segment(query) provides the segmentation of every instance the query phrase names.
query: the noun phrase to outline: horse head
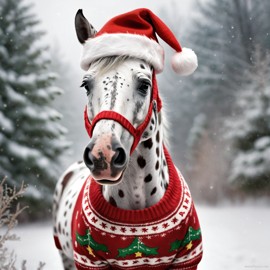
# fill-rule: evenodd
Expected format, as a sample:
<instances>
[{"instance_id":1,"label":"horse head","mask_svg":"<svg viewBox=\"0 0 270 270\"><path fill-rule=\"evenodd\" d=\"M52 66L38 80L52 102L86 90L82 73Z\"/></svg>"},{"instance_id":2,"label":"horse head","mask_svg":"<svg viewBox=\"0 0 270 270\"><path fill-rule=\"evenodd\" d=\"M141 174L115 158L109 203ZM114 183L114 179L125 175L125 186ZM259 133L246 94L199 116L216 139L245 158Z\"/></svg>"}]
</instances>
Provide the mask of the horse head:
<instances>
[{"instance_id":1,"label":"horse head","mask_svg":"<svg viewBox=\"0 0 270 270\"><path fill-rule=\"evenodd\" d=\"M154 75L152 66L145 61L138 58L132 58L128 56L110 56L95 59L90 65L83 78L82 87L85 88L88 99L85 115L86 121L90 129L89 134L91 138L89 143L84 152L84 161L86 165L90 170L94 179L100 184L118 184L121 180L127 166L129 162L130 156L135 149L137 144L148 139L154 132L157 120L156 103L156 98L153 97L153 77ZM96 31L79 10L76 16L75 22L78 39L82 43L95 36Z\"/></svg>"}]
</instances>

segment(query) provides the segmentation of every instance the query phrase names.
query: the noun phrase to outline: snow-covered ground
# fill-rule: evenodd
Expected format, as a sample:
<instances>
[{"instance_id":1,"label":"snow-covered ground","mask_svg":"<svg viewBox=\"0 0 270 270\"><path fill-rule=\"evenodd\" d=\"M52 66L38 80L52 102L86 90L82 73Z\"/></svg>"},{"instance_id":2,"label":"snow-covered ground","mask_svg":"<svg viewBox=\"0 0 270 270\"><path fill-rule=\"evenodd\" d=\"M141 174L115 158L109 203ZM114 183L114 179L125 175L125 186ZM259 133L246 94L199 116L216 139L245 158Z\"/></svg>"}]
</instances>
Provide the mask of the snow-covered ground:
<instances>
[{"instance_id":1,"label":"snow-covered ground","mask_svg":"<svg viewBox=\"0 0 270 270\"><path fill-rule=\"evenodd\" d=\"M234 207L228 206L214 208L212 207L197 207L198 214L200 219L204 241L204 256L198 270L255 270L270 269L270 206L240 206ZM39 261L46 262L45 270L61 270L62 268L59 256L53 242L52 233L52 229L49 223L40 223L27 226L17 227L16 232L22 239L18 242L12 242L9 246L14 249L18 257L18 262L25 258L27 261L28 269L32 270L36 269Z\"/></svg>"}]
</instances>

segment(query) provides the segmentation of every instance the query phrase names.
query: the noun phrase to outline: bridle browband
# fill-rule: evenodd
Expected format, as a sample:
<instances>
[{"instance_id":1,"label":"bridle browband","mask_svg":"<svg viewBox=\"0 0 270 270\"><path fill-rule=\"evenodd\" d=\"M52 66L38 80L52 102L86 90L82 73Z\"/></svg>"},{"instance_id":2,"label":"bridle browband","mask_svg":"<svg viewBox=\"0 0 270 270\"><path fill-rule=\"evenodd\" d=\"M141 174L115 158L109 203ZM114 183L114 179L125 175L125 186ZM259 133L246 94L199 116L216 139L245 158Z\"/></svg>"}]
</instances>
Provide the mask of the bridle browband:
<instances>
[{"instance_id":1,"label":"bridle browband","mask_svg":"<svg viewBox=\"0 0 270 270\"><path fill-rule=\"evenodd\" d=\"M152 84L152 92L149 109L147 114L143 122L136 128L123 116L115 111L110 111L106 110L99 113L94 117L91 123L90 122L87 113L87 105L85 108L84 113L85 127L90 138L92 137L93 130L98 121L106 119L107 120L113 120L117 122L123 126L134 138L134 140L131 149L130 154L132 154L139 142L144 131L148 125L150 121L153 110L158 112L161 110L162 104L161 100L159 96L158 90L155 73L153 73Z\"/></svg>"}]
</instances>

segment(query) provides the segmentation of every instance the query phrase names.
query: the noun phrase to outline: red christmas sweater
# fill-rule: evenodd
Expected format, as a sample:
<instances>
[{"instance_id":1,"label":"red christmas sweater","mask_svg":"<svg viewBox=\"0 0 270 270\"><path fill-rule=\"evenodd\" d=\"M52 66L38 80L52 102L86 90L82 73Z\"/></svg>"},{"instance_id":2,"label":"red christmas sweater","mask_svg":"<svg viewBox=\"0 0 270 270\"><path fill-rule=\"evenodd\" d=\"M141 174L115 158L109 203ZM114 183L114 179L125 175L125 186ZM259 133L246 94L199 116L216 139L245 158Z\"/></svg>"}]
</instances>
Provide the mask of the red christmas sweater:
<instances>
[{"instance_id":1,"label":"red christmas sweater","mask_svg":"<svg viewBox=\"0 0 270 270\"><path fill-rule=\"evenodd\" d=\"M167 160L169 169L170 179L168 188L164 196L158 203L151 207L141 210L124 210L113 206L106 201L102 195L101 186L89 178L84 185L77 201L73 215L72 230L74 257L75 264L78 270L119 269L137 269L141 270L152 269L162 270L165 269L182 269L195 270L202 257L202 246L200 226L194 206L191 197L190 192L181 174L177 172L170 158L167 153Z\"/></svg>"}]
</instances>

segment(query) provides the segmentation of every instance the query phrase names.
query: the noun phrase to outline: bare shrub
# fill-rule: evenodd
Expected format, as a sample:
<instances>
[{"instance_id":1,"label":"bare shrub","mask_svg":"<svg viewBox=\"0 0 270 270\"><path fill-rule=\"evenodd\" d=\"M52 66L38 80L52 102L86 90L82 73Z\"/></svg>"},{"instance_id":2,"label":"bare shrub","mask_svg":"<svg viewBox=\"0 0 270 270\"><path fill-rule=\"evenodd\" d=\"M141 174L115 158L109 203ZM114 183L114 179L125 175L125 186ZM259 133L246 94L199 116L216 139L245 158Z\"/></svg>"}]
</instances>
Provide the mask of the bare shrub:
<instances>
[{"instance_id":1,"label":"bare shrub","mask_svg":"<svg viewBox=\"0 0 270 270\"><path fill-rule=\"evenodd\" d=\"M18 270L15 266L16 259L16 255L14 251L10 251L6 246L7 242L10 241L19 240L19 238L13 231L14 227L18 224L18 217L27 207L21 208L20 204L18 203L18 199L23 196L26 188L23 182L18 190L16 187L9 187L6 183L5 177L0 183L0 270ZM26 264L26 260L24 260L21 265L21 270L27 270ZM45 264L45 263L40 262L39 266L38 266L37 270L42 270Z\"/></svg>"}]
</instances>

